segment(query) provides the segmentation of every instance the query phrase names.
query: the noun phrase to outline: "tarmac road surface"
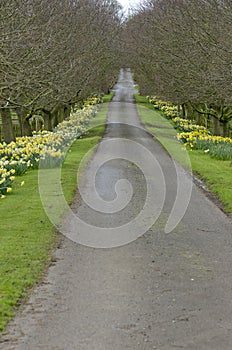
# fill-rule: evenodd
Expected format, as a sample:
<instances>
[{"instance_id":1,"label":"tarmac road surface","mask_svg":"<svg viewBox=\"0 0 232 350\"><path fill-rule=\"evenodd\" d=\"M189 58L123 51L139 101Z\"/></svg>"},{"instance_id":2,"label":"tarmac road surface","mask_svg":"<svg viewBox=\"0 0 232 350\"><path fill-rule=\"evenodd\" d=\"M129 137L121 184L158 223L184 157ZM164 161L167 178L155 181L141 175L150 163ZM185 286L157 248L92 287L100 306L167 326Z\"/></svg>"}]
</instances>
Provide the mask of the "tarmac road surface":
<instances>
[{"instance_id":1,"label":"tarmac road surface","mask_svg":"<svg viewBox=\"0 0 232 350\"><path fill-rule=\"evenodd\" d=\"M107 229L121 227L129 223L128 231L112 240L112 249L106 236L100 239L99 247L105 244L108 249L97 249L93 246L98 244L94 235L86 238L81 231L78 240L91 246L85 246L64 238L61 246L55 253L56 262L51 266L43 283L37 287L26 305L8 328L9 334L3 337L0 349L7 350L167 350L177 349L196 350L232 350L232 222L194 184L187 211L178 226L171 233L165 233L164 228L174 204L177 193L177 177L173 161L160 144L141 128L139 119L133 99L134 87L130 71L122 69L118 83L115 88L115 96L110 106L107 131L84 175L84 194L97 205L97 201L87 180L96 165L96 159L100 162L105 153L111 154L112 158L101 167L96 177L96 187L102 200L97 211L77 198L74 202L72 209L83 221L87 221L89 225ZM154 214L160 217L143 235L136 232L138 227L142 230L150 221L150 217L143 217L143 224L135 225L133 221L144 209L149 190L153 191ZM160 165L155 164L156 173L148 172L152 165L149 156L142 152L143 148L150 151ZM69 233L73 228L72 218L64 221L64 229ZM147 171L146 176L133 159L135 154ZM190 182L191 177L185 172L182 181ZM110 141L107 151L103 148L105 141ZM113 205L119 210L114 214ZM123 154L122 160L116 154ZM120 179L129 180L120 183Z\"/></svg>"}]
</instances>

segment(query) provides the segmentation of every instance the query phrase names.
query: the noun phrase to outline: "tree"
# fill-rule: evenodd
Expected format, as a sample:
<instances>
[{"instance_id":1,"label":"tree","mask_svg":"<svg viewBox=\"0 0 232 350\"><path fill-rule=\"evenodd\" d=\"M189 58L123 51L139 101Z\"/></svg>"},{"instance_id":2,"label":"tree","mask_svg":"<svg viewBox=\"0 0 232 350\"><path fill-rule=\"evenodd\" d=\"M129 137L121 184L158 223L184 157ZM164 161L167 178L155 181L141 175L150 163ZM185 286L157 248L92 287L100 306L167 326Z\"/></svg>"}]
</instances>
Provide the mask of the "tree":
<instances>
[{"instance_id":1,"label":"tree","mask_svg":"<svg viewBox=\"0 0 232 350\"><path fill-rule=\"evenodd\" d=\"M148 0L132 18L128 21L125 33L127 40L127 46L130 53L130 61L142 90L147 94L153 94L176 103L183 104L204 115L210 116L213 120L223 125L223 133L228 135L228 122L232 117L231 64L230 60L231 54L232 35L231 24L232 16L231 5L230 1L210 0Z\"/></svg>"},{"instance_id":2,"label":"tree","mask_svg":"<svg viewBox=\"0 0 232 350\"><path fill-rule=\"evenodd\" d=\"M45 127L50 130L65 117L67 117L73 104L84 99L92 93L98 93L108 89L115 79L115 75L119 68L119 43L117 39L121 29L120 7L117 1L111 0L77 0L73 1L65 0L22 0L19 5L17 0L2 1L0 17L3 21L0 27L1 35L0 68L0 110L2 115L9 119L10 114L4 110L15 110L18 115L22 133L31 134L29 119L35 114L42 114L44 121ZM15 138L10 131L10 122L3 125L5 139L8 132L8 141Z\"/></svg>"}]
</instances>

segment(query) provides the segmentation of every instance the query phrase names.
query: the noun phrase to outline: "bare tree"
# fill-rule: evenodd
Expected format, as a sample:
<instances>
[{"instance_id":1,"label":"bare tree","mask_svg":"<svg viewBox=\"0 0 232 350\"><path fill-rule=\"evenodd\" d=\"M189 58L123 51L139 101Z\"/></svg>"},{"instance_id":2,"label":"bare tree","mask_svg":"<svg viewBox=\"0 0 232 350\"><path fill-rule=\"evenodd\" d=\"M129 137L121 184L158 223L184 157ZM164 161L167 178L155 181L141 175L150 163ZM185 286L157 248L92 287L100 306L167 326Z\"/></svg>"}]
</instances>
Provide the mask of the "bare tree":
<instances>
[{"instance_id":1,"label":"bare tree","mask_svg":"<svg viewBox=\"0 0 232 350\"><path fill-rule=\"evenodd\" d=\"M0 16L1 22L0 29L1 33L0 70L0 109L2 117L4 139L9 142L14 138L9 110L15 109L18 114L22 132L26 134L31 134L29 120L34 113L42 113L45 124L45 128L50 129L68 115L72 105L92 93L97 93L107 89L112 83L118 70L119 44L117 37L121 29L121 19L119 15L120 6L115 0L78 0L74 1L64 0L23 0L19 2L15 0L1 1Z\"/></svg>"},{"instance_id":2,"label":"bare tree","mask_svg":"<svg viewBox=\"0 0 232 350\"><path fill-rule=\"evenodd\" d=\"M127 23L126 36L132 65L142 90L148 94L154 93L160 97L181 104L185 104L189 110L195 110L199 114L210 117L213 121L215 132L220 132L220 123L223 127L223 133L228 135L228 122L232 117L231 64L230 60L232 43L232 35L231 24L232 16L231 5L230 1L210 0L149 0L140 9Z\"/></svg>"}]
</instances>

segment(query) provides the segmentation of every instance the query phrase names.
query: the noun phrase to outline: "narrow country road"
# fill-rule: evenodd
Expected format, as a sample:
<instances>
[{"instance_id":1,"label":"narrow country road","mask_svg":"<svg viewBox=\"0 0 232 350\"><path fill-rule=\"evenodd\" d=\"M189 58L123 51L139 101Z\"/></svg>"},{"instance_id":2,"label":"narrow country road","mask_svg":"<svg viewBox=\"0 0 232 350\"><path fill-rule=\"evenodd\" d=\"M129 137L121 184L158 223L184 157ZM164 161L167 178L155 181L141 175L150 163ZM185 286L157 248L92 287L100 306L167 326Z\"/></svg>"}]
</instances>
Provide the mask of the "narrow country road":
<instances>
[{"instance_id":1,"label":"narrow country road","mask_svg":"<svg viewBox=\"0 0 232 350\"><path fill-rule=\"evenodd\" d=\"M104 249L92 248L98 244L94 235L89 238L89 246L85 246L64 238L62 245L55 254L56 261L49 271L44 283L37 287L26 306L9 326L9 333L0 345L1 350L170 350L175 349L198 350L232 350L232 226L230 221L194 184L189 205L185 215L177 227L170 233L165 233L164 228L175 201L177 190L177 177L173 161L160 144L141 128L136 106L133 101L134 88L130 70L122 70L119 81L115 89L115 97L111 103L108 119L109 124L106 133L86 171L84 190L86 196L96 204L92 189L87 180L95 165L96 160L100 160L104 152L104 141L110 141L107 153L112 153L112 160L101 167L96 177L96 187L100 197L104 199L97 211L85 203L76 201L73 206L73 211L84 221L88 222L92 227L115 228L131 223L144 208L148 191L151 187L155 194L153 210L158 219L144 235L135 234L137 227L128 225L128 231L118 235L115 239L111 237L114 248ZM149 169L152 165L141 150L146 149L154 155L163 173L163 177L156 173L148 173L146 180L140 168L127 160L136 157ZM115 214L110 208L108 214L104 210L107 201L109 209L112 201L119 209ZM72 220L67 219L64 224L66 233L73 230ZM121 179L128 179L117 192L114 185ZM121 138L128 139L128 148L117 140ZM84 243L88 238L80 233L78 240ZM150 217L144 217L144 227L150 223ZM100 241L99 246L104 246L107 235ZM123 160L116 157L117 153L126 155ZM164 180L166 193L164 200L162 190ZM142 147L132 150L137 143ZM120 247L120 241L126 243ZM120 207L126 203L125 209Z\"/></svg>"}]
</instances>

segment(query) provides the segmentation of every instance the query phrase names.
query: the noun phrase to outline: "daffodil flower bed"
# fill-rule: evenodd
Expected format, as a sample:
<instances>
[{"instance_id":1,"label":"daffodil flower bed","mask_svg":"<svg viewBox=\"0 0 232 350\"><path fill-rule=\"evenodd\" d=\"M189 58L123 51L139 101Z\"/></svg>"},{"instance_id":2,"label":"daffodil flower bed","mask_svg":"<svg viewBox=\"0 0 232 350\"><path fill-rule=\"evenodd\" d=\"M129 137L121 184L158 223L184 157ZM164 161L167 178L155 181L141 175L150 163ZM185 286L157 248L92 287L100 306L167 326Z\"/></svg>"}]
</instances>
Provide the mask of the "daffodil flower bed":
<instances>
[{"instance_id":1,"label":"daffodil flower bed","mask_svg":"<svg viewBox=\"0 0 232 350\"><path fill-rule=\"evenodd\" d=\"M180 115L180 113L178 111L178 107L170 102L163 101L156 98L158 97L154 96L147 96L147 98L148 102L154 105L154 109L156 109L162 111L166 118L170 119L181 116Z\"/></svg>"},{"instance_id":2,"label":"daffodil flower bed","mask_svg":"<svg viewBox=\"0 0 232 350\"><path fill-rule=\"evenodd\" d=\"M172 120L174 125L178 132L177 138L184 143L185 147L191 150L201 150L208 154L212 157L217 159L226 160L232 160L232 139L227 137L227 138L212 135L210 131L203 126L195 124L194 121L181 118L177 117Z\"/></svg>"},{"instance_id":3,"label":"daffodil flower bed","mask_svg":"<svg viewBox=\"0 0 232 350\"><path fill-rule=\"evenodd\" d=\"M224 160L232 160L232 138L226 138L219 136L214 136L207 130L203 131L182 132L178 134L177 138L184 143L185 146L189 149L203 150L204 152L209 154L213 158Z\"/></svg>"},{"instance_id":4,"label":"daffodil flower bed","mask_svg":"<svg viewBox=\"0 0 232 350\"><path fill-rule=\"evenodd\" d=\"M99 104L103 102L103 95L93 95L89 97L88 97L86 101L84 102L84 106L86 107L93 106Z\"/></svg>"},{"instance_id":5,"label":"daffodil flower bed","mask_svg":"<svg viewBox=\"0 0 232 350\"><path fill-rule=\"evenodd\" d=\"M178 133L177 138L182 142L183 142L186 148L192 150L202 150L206 153L208 153L211 157L222 160L232 160L232 139L227 137L216 136L212 135L210 131L203 126L197 124L192 120L185 119L180 117L177 106L173 105L171 102L167 102L160 100L155 96L147 96L148 102L154 105L154 108L162 112L167 119L171 119Z\"/></svg>"},{"instance_id":6,"label":"daffodil flower bed","mask_svg":"<svg viewBox=\"0 0 232 350\"><path fill-rule=\"evenodd\" d=\"M92 104L98 102L97 98L92 98L84 108L73 112L68 120L66 120L59 124L53 132L43 131L35 134L31 137L21 137L16 139L16 142L11 142L10 144L0 143L0 198L5 198L6 194L12 191L12 185L15 177L23 174L29 169L37 169L41 160L42 160L44 166L55 166L61 163L65 156L65 148L69 146L73 141L82 135L87 132L89 122L96 114L96 107Z\"/></svg>"},{"instance_id":7,"label":"daffodil flower bed","mask_svg":"<svg viewBox=\"0 0 232 350\"><path fill-rule=\"evenodd\" d=\"M179 117L175 117L177 118L172 119L174 126L178 131L179 132L189 132L196 131L205 134L210 134L209 130L207 129L203 126L195 124L195 122L191 120L185 119Z\"/></svg>"}]
</instances>

